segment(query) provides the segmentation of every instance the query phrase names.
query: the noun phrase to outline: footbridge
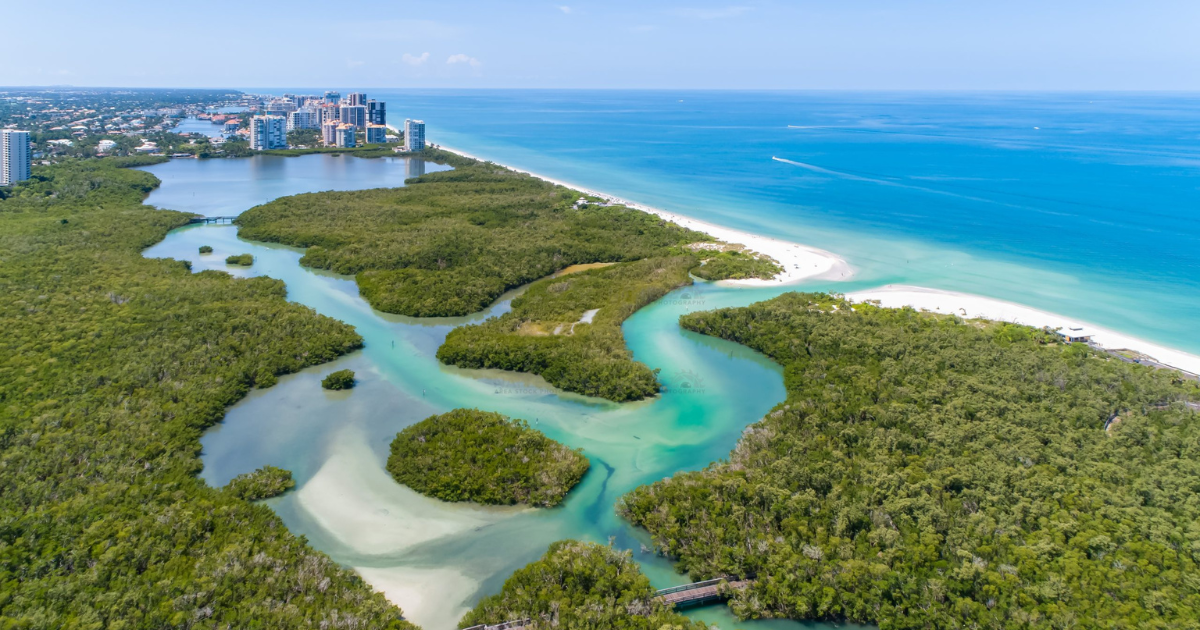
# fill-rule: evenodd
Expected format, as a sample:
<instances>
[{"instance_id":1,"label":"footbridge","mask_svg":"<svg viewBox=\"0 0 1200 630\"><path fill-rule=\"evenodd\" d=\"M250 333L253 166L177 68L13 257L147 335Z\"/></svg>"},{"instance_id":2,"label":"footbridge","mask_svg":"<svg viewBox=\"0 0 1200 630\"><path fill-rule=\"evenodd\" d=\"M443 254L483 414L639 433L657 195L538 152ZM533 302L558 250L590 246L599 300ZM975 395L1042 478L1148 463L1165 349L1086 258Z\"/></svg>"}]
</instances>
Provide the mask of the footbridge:
<instances>
[{"instance_id":1,"label":"footbridge","mask_svg":"<svg viewBox=\"0 0 1200 630\"><path fill-rule=\"evenodd\" d=\"M722 601L729 598L732 591L745 588L752 584L752 580L733 580L723 577L658 590L654 595L654 599L677 608L696 606ZM517 630L533 626L533 619L526 618L493 625L484 624L468 627L463 630Z\"/></svg>"},{"instance_id":2,"label":"footbridge","mask_svg":"<svg viewBox=\"0 0 1200 630\"><path fill-rule=\"evenodd\" d=\"M743 589L751 584L752 580L744 580L732 581L728 578L723 577L662 589L656 592L655 599L678 608L701 605L725 600L730 597L731 591Z\"/></svg>"},{"instance_id":3,"label":"footbridge","mask_svg":"<svg viewBox=\"0 0 1200 630\"><path fill-rule=\"evenodd\" d=\"M189 219L188 224L218 224L231 223L238 217L234 216L204 216L202 217L193 217Z\"/></svg>"}]
</instances>

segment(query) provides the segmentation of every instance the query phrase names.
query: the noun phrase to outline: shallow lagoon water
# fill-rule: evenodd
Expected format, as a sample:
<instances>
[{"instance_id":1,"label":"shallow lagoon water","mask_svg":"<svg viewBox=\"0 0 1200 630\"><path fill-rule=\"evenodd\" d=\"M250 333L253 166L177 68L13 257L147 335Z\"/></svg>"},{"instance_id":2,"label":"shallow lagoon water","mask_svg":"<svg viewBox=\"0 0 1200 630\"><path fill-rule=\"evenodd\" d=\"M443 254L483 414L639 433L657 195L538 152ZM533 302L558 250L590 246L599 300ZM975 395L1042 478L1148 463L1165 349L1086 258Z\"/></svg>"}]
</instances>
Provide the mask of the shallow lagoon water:
<instances>
[{"instance_id":1,"label":"shallow lagoon water","mask_svg":"<svg viewBox=\"0 0 1200 630\"><path fill-rule=\"evenodd\" d=\"M369 582L402 605L408 617L428 630L450 629L477 599L497 591L512 571L539 557L551 542L569 537L607 543L630 550L657 587L690 581L674 572L670 562L641 550L650 539L617 516L613 506L628 490L684 470L696 470L727 456L743 429L785 397L780 366L743 346L682 331L676 321L685 312L751 303L778 294L779 289L731 289L704 282L675 292L634 315L625 325L625 336L637 359L660 370L667 392L655 399L622 405L556 391L538 377L493 371L463 370L439 364L435 351L451 328L506 311L513 291L483 313L461 318L417 319L375 312L359 296L352 278L306 269L297 264L302 252L294 248L240 240L235 226L196 225L178 229L144 255L190 260L194 271L218 268L239 276L265 275L285 281L289 299L355 326L366 342L364 349L334 362L281 378L276 386L255 392L229 410L225 421L203 437L203 478L215 487L268 463L294 471L298 489L268 502L290 528L343 564L359 571ZM593 467L561 507L552 509L492 508L437 502L395 484L383 469L391 438L404 426L455 407L475 407L525 419L554 439L584 450ZM164 180L163 195L153 194L147 202L172 208L165 198L188 201L191 186L202 194L206 162L189 160L148 168ZM797 628L814 626L795 622L736 622L722 605L689 612L723 628ZM360 385L347 392L327 392L318 383L325 373L342 368L355 370ZM224 264L227 254L253 253L256 262L249 268ZM246 185L240 210L258 203L256 185ZM241 160L225 160L222 174L253 166ZM237 213L237 203L227 194L220 213ZM309 182L294 182L296 193L309 189ZM201 244L214 247L212 254L198 254Z\"/></svg>"}]
</instances>

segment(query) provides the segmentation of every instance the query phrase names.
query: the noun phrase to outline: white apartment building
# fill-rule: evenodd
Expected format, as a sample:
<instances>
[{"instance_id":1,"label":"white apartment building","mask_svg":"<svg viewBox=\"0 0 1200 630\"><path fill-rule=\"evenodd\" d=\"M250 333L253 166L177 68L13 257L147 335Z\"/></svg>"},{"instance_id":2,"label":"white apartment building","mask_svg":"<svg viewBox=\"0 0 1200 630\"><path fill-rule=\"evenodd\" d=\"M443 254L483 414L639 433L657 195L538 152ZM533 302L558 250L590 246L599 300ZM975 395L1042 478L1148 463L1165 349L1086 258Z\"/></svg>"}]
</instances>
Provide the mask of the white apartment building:
<instances>
[{"instance_id":1,"label":"white apartment building","mask_svg":"<svg viewBox=\"0 0 1200 630\"><path fill-rule=\"evenodd\" d=\"M280 116L265 115L267 116L255 116L251 119L249 140L251 149L256 150L283 149L287 147L285 124L284 118Z\"/></svg>"},{"instance_id":2,"label":"white apartment building","mask_svg":"<svg viewBox=\"0 0 1200 630\"><path fill-rule=\"evenodd\" d=\"M28 131L4 129L0 131L0 185L9 185L31 178L31 157L30 136Z\"/></svg>"},{"instance_id":3,"label":"white apartment building","mask_svg":"<svg viewBox=\"0 0 1200 630\"><path fill-rule=\"evenodd\" d=\"M406 119L404 125L404 150L410 152L422 151L425 147L425 123L421 120L414 120Z\"/></svg>"},{"instance_id":4,"label":"white apartment building","mask_svg":"<svg viewBox=\"0 0 1200 630\"><path fill-rule=\"evenodd\" d=\"M321 124L321 116L319 112L306 108L302 108L287 115L286 129L290 132L299 129L319 129Z\"/></svg>"}]
</instances>

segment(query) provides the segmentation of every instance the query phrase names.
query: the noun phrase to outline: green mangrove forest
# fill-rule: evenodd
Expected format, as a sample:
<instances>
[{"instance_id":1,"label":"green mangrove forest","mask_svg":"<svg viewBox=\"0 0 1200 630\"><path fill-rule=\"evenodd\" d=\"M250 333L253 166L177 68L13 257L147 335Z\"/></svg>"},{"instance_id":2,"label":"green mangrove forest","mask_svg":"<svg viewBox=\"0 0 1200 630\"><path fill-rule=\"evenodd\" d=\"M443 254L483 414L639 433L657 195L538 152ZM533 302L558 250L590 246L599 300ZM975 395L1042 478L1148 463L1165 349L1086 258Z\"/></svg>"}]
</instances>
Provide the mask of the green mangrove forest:
<instances>
[{"instance_id":1,"label":"green mangrove forest","mask_svg":"<svg viewBox=\"0 0 1200 630\"><path fill-rule=\"evenodd\" d=\"M484 504L504 505L517 503L541 507L558 505L589 469L589 462L582 454L550 439L521 420L509 419L499 414L471 409L456 409L449 412L431 417L403 429L392 442L387 468L396 481L428 496L447 501L469 501Z\"/></svg>"},{"instance_id":2,"label":"green mangrove forest","mask_svg":"<svg viewBox=\"0 0 1200 630\"><path fill-rule=\"evenodd\" d=\"M286 300L284 283L268 278L236 279L221 271L192 274L183 262L143 258L141 251L188 221L188 215L144 206L141 199L159 184L152 174L123 167L154 163L154 158L104 158L34 167L33 178L11 188L0 202L0 355L0 626L5 628L146 629L201 627L276 628L344 627L351 618L360 627L399 629L412 627L384 597L289 531L269 508L245 500L240 483L224 491L200 481L200 435L251 389L274 382L276 376L327 361L358 348L362 340L351 327Z\"/></svg>"},{"instance_id":3,"label":"green mangrove forest","mask_svg":"<svg viewBox=\"0 0 1200 630\"><path fill-rule=\"evenodd\" d=\"M877 622L883 630L930 628L1196 628L1200 612L1200 423L1186 402L1200 397L1196 384L1175 372L1127 364L1080 344L1062 345L1053 334L1031 328L848 303L834 295L793 293L751 306L690 314L680 320L685 329L742 343L783 364L788 398L746 432L728 460L636 489L622 500L621 513L652 533L657 550L696 578L729 575L756 579L730 603L739 616Z\"/></svg>"}]
</instances>

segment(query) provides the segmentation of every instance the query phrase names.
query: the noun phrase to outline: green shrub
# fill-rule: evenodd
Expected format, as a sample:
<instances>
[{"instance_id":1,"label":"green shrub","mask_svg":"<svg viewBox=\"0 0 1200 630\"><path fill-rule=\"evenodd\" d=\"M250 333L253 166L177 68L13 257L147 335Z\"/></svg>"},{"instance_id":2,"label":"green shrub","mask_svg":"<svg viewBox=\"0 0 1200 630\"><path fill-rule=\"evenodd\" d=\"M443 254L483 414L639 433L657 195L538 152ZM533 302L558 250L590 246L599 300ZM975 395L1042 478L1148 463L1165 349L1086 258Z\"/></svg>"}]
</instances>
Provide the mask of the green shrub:
<instances>
[{"instance_id":1,"label":"green shrub","mask_svg":"<svg viewBox=\"0 0 1200 630\"><path fill-rule=\"evenodd\" d=\"M581 454L546 437L520 420L511 420L499 414L467 409L457 409L447 413L430 417L401 431L392 442L387 468L397 481L425 495L447 501L470 501L486 504L506 504L521 503L544 507L556 506L589 468L588 460Z\"/></svg>"},{"instance_id":2,"label":"green shrub","mask_svg":"<svg viewBox=\"0 0 1200 630\"><path fill-rule=\"evenodd\" d=\"M356 384L354 371L347 369L343 369L328 374L322 381L322 388L330 390L341 390L353 388Z\"/></svg>"},{"instance_id":3,"label":"green shrub","mask_svg":"<svg viewBox=\"0 0 1200 630\"><path fill-rule=\"evenodd\" d=\"M199 254L208 254L213 252L213 248L207 245L199 246Z\"/></svg>"},{"instance_id":4,"label":"green shrub","mask_svg":"<svg viewBox=\"0 0 1200 630\"><path fill-rule=\"evenodd\" d=\"M255 471L239 475L230 481L225 488L227 491L240 498L251 501L259 500L277 496L292 488L295 484L290 471L271 466L265 466Z\"/></svg>"},{"instance_id":5,"label":"green shrub","mask_svg":"<svg viewBox=\"0 0 1200 630\"><path fill-rule=\"evenodd\" d=\"M245 252L244 254L228 256L225 260L226 264L234 264L242 266L249 266L253 265L254 259L253 255Z\"/></svg>"}]
</instances>

